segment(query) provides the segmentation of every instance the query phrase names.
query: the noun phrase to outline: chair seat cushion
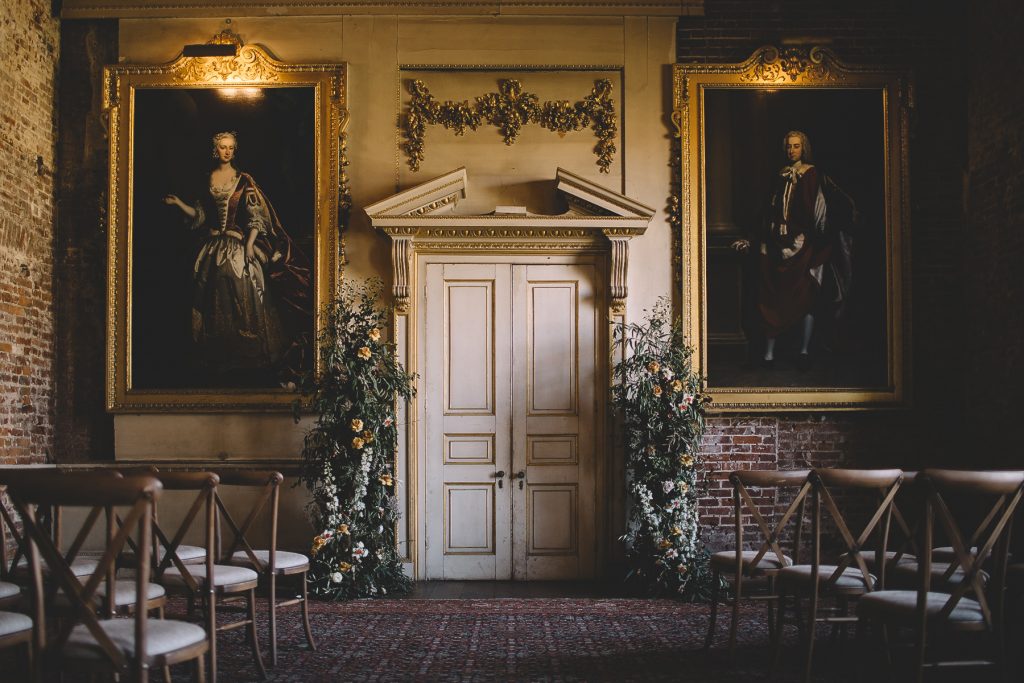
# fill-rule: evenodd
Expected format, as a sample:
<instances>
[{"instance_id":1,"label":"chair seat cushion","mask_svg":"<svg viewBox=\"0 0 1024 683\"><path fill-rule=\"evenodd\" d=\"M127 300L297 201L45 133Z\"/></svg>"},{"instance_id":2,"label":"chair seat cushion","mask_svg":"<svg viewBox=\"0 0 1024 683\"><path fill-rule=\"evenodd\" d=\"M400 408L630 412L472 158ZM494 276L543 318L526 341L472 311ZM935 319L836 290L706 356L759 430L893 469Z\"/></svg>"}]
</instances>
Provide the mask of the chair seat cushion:
<instances>
[{"instance_id":1,"label":"chair seat cushion","mask_svg":"<svg viewBox=\"0 0 1024 683\"><path fill-rule=\"evenodd\" d=\"M282 551L277 551L275 554L276 571L289 570L304 567L308 568L309 564L309 559L304 555L297 553ZM230 563L237 566L254 567L252 560L245 551L238 551L232 555ZM259 562L265 565L269 564L269 550L255 550L254 554Z\"/></svg>"},{"instance_id":2,"label":"chair seat cushion","mask_svg":"<svg viewBox=\"0 0 1024 683\"><path fill-rule=\"evenodd\" d=\"M6 582L0 581L0 599L4 599L14 597L20 595L20 588L18 585Z\"/></svg>"},{"instance_id":3,"label":"chair seat cushion","mask_svg":"<svg viewBox=\"0 0 1024 683\"><path fill-rule=\"evenodd\" d=\"M949 578L943 581L943 577L950 567L951 562L933 562L931 566L931 575L933 587L942 589L955 587L963 582L965 575L964 569L958 566ZM918 562L897 565L891 571L892 583L894 587L917 587L919 568ZM979 574L983 586L987 585L990 575L982 569Z\"/></svg>"},{"instance_id":4,"label":"chair seat cushion","mask_svg":"<svg viewBox=\"0 0 1024 683\"><path fill-rule=\"evenodd\" d=\"M119 579L114 581L114 606L123 607L134 605L137 597L136 582L132 579ZM146 601L153 600L166 596L166 589L159 584L148 583ZM93 599L94 603L101 605L106 594L106 583L102 582L98 587ZM55 597L55 603L59 606L67 606L70 602L62 589Z\"/></svg>"},{"instance_id":5,"label":"chair seat cushion","mask_svg":"<svg viewBox=\"0 0 1024 683\"><path fill-rule=\"evenodd\" d=\"M792 559L784 554L782 565L774 551L767 551L758 563L757 568L761 570L773 570L792 565ZM711 557L711 565L722 568L735 568L736 560L736 550L728 550L714 553ZM749 568L759 551L747 550L741 553L744 568Z\"/></svg>"},{"instance_id":6,"label":"chair seat cushion","mask_svg":"<svg viewBox=\"0 0 1024 683\"><path fill-rule=\"evenodd\" d=\"M884 590L866 594L857 601L856 613L858 617L882 619L887 617L909 621L913 621L917 607L917 591L909 590ZM978 601L965 597L960 599L950 616L950 621L958 623L975 623L985 621ZM950 594L931 592L927 593L926 612L930 618L935 618L950 598Z\"/></svg>"},{"instance_id":7,"label":"chair seat cushion","mask_svg":"<svg viewBox=\"0 0 1024 683\"><path fill-rule=\"evenodd\" d=\"M248 568L229 565L215 565L213 581L215 587L231 586L251 582L258 582L258 573ZM164 582L169 585L183 586L187 585L186 580L177 568L170 568L163 575ZM189 567L189 572L199 585L206 585L206 565L195 565Z\"/></svg>"},{"instance_id":8,"label":"chair seat cushion","mask_svg":"<svg viewBox=\"0 0 1024 683\"><path fill-rule=\"evenodd\" d=\"M206 640L205 630L200 626L186 622L171 620L149 619L146 623L146 656L150 658L171 653L197 644ZM88 659L107 659L106 654L84 624L78 624L72 631L63 652L66 657ZM135 619L114 619L100 622L101 627L114 644L129 656L134 655L135 639Z\"/></svg>"},{"instance_id":9,"label":"chair seat cushion","mask_svg":"<svg viewBox=\"0 0 1024 683\"><path fill-rule=\"evenodd\" d=\"M812 565L795 565L781 569L778 577L782 582L810 583L812 575ZM847 566L834 585L838 589L866 589L863 573L857 568ZM837 569L836 565L824 565L819 565L819 583L825 583ZM872 586L876 580L875 575L869 575Z\"/></svg>"},{"instance_id":10,"label":"chair seat cushion","mask_svg":"<svg viewBox=\"0 0 1024 683\"><path fill-rule=\"evenodd\" d=\"M77 557L71 565L71 570L75 577L85 577L90 576L94 573L98 566L98 558L81 557ZM29 569L28 560L24 558L16 565L13 573L18 576L29 576ZM42 559L41 564L42 574L47 577L50 573L49 565Z\"/></svg>"},{"instance_id":11,"label":"chair seat cushion","mask_svg":"<svg viewBox=\"0 0 1024 683\"><path fill-rule=\"evenodd\" d=\"M957 559L956 554L952 546L946 546L944 547L937 547L933 549L932 554L933 561L953 561ZM967 551L970 556L976 556L978 552L978 546L972 546Z\"/></svg>"},{"instance_id":12,"label":"chair seat cushion","mask_svg":"<svg viewBox=\"0 0 1024 683\"><path fill-rule=\"evenodd\" d=\"M176 550L176 554L181 561L186 564L205 560L206 554L206 549L202 547L189 545L179 545ZM135 565L134 553L131 551L127 551L121 555L125 564L131 565ZM166 549L161 546L157 552L158 562L162 562L166 554Z\"/></svg>"},{"instance_id":13,"label":"chair seat cushion","mask_svg":"<svg viewBox=\"0 0 1024 683\"><path fill-rule=\"evenodd\" d=\"M860 553L869 569L876 569L876 555L874 551L869 551L865 550ZM912 563L916 562L917 557L911 554L903 553L899 558L896 564ZM885 554L887 566L891 566L897 555L897 551L887 551ZM839 559L845 559L849 553L843 553Z\"/></svg>"},{"instance_id":14,"label":"chair seat cushion","mask_svg":"<svg viewBox=\"0 0 1024 683\"><path fill-rule=\"evenodd\" d=\"M31 630L33 625L32 619L25 615L18 613L0 611L0 637L4 637Z\"/></svg>"}]
</instances>

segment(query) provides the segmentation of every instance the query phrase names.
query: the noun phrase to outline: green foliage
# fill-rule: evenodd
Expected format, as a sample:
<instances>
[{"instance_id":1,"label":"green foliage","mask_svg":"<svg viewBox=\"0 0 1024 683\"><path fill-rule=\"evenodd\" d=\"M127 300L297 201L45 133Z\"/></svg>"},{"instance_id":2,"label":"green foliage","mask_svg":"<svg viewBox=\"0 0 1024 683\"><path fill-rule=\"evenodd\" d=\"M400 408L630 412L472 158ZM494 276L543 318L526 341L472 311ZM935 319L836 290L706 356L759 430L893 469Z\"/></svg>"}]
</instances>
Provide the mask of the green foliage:
<instances>
[{"instance_id":1,"label":"green foliage","mask_svg":"<svg viewBox=\"0 0 1024 683\"><path fill-rule=\"evenodd\" d=\"M697 471L701 463L699 445L705 426L705 408L710 399L703 392L703 378L692 370L692 349L686 343L679 320L672 321L667 301L660 300L645 322L617 326L614 331L614 345L624 351L625 360L615 366L612 402L622 419L626 462L627 492L631 501L626 533L619 539L625 541L630 569L628 577L652 594L672 592L690 600L706 596L710 580L707 553L700 540L698 506Z\"/></svg>"},{"instance_id":2,"label":"green foliage","mask_svg":"<svg viewBox=\"0 0 1024 683\"><path fill-rule=\"evenodd\" d=\"M413 398L415 376L406 373L396 358L394 345L383 340L391 312L376 307L383 285L376 279L365 286L344 284L341 297L324 311L324 328L320 338L320 373L305 376L300 387L309 408L318 416L315 424L305 437L301 480L313 495L307 511L318 534L312 541L309 586L312 595L336 599L379 596L407 591L410 585L396 551L396 524L400 515L393 467L398 438L395 412L398 402Z\"/></svg>"}]
</instances>

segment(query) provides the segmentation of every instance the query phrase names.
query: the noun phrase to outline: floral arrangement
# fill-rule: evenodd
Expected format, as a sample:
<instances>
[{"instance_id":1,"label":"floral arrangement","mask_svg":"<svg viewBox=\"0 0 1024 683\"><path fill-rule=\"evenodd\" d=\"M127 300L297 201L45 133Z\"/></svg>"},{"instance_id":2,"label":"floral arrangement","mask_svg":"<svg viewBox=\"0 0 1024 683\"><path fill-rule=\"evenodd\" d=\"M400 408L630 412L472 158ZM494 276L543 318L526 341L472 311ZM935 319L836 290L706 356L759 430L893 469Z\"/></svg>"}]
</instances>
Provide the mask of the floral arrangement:
<instances>
[{"instance_id":1,"label":"floral arrangement","mask_svg":"<svg viewBox=\"0 0 1024 683\"><path fill-rule=\"evenodd\" d=\"M700 540L698 511L697 470L700 465L699 446L705 425L704 410L710 399L702 391L703 379L691 369L692 348L687 345L679 321L671 318L667 301L660 300L644 323L615 326L613 343L624 352L625 360L615 366L612 403L621 416L624 432L627 493L631 500L626 532L620 539L625 542L629 572L627 577L652 593L670 592L692 600L706 596L710 583L707 553Z\"/></svg>"},{"instance_id":2,"label":"floral arrangement","mask_svg":"<svg viewBox=\"0 0 1024 683\"><path fill-rule=\"evenodd\" d=\"M409 590L410 584L396 550L396 524L400 515L393 467L398 435L395 419L396 401L412 399L414 376L407 374L395 358L394 345L383 340L390 312L376 307L383 286L377 279L363 286L344 284L341 297L324 311L324 326L320 337L321 373L304 376L300 387L308 406L318 417L305 438L301 479L313 496L306 512L318 533L312 540L309 588L314 596L338 599L381 596ZM296 418L301 407L297 401Z\"/></svg>"}]
</instances>

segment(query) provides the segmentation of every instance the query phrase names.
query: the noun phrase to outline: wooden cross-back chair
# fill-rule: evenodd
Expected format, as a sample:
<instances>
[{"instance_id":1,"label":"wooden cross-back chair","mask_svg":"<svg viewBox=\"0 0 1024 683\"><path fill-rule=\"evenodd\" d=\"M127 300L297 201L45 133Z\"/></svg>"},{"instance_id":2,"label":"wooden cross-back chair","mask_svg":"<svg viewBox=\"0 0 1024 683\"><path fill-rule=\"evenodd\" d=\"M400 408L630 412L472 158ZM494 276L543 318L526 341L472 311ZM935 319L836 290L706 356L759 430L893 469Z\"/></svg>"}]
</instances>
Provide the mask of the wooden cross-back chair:
<instances>
[{"instance_id":1,"label":"wooden cross-back chair","mask_svg":"<svg viewBox=\"0 0 1024 683\"><path fill-rule=\"evenodd\" d=\"M17 522L5 506L0 505L0 528L11 535L14 545L14 553L7 553L4 549L3 568L0 572L0 579L26 586L30 581L30 575L27 549L24 536L19 530ZM82 554L82 549L87 540L88 532L80 530L68 550L62 552L75 576L90 576L96 568L96 558ZM37 508L36 513L38 526L47 530L57 549L63 549L63 516L62 507L58 505L49 505ZM17 467L0 469L0 491L10 478L15 477L24 472L41 472L54 476L60 476L66 472L55 468ZM122 475L110 470L91 470L80 473L88 478L105 479L118 478ZM48 575L50 567L44 564L43 568L44 576ZM91 513L98 516L99 510Z\"/></svg>"},{"instance_id":2,"label":"wooden cross-back chair","mask_svg":"<svg viewBox=\"0 0 1024 683\"><path fill-rule=\"evenodd\" d=\"M0 564L4 568L0 572L0 649L21 646L25 647L26 676L33 672L33 633L34 623L31 618L17 611L10 611L22 606L21 588L18 584L2 580L7 576L8 560L7 512L6 508L0 521ZM4 505L5 486L0 486L0 506Z\"/></svg>"},{"instance_id":3,"label":"wooden cross-back chair","mask_svg":"<svg viewBox=\"0 0 1024 683\"><path fill-rule=\"evenodd\" d=\"M255 591L258 585L258 575L253 569L216 563L217 555L216 531L218 474L211 472L160 472L160 479L166 491L195 492L195 497L172 536L165 531L166 510L159 521L153 521L153 531L162 547L163 555L156 566L155 578L170 591L185 595L189 600L190 610L196 599L200 600L205 617L204 622L208 638L210 679L214 683L217 679L217 633L244 627L248 630L249 641L260 677L265 679L266 673L259 647L255 606ZM205 551L203 564L187 563L176 552L200 516L202 516ZM247 606L247 618L218 626L216 617L218 598L243 596Z\"/></svg>"},{"instance_id":4,"label":"wooden cross-back chair","mask_svg":"<svg viewBox=\"0 0 1024 683\"><path fill-rule=\"evenodd\" d=\"M848 601L884 586L888 538L891 521L892 503L900 487L903 472L898 469L858 470L857 469L814 469L808 478L812 486L812 551L810 564L792 565L780 570L777 579L779 598L775 631L775 665L781 658L782 632L787 595L793 595L798 612L800 597L809 598L807 627L802 629L806 645L804 679L809 681L812 669L816 623L823 622L838 626L856 622L856 617L848 614ZM867 493L878 502L871 513L861 532L855 537L847 520L854 514L844 514L837 503L833 491L843 490L851 494ZM835 526L844 547L835 565L821 562L823 508ZM819 602L825 596L838 598L838 615L819 616ZM878 578L869 569L864 554L873 537Z\"/></svg>"},{"instance_id":5,"label":"wooden cross-back chair","mask_svg":"<svg viewBox=\"0 0 1024 683\"><path fill-rule=\"evenodd\" d=\"M149 594L149 555L152 507L162 490L159 480L152 477L123 478L84 473L59 473L52 471L22 472L8 478L11 498L22 521L30 566L34 617L37 623L35 648L42 666L53 667L73 663L76 670L101 671L143 682L148 680L149 669L196 659L196 676L202 681L202 656L207 648L205 632L199 627L182 622L148 619L148 609L136 609L132 619L111 619L116 609L116 561L131 534L137 530L136 545L142 551L135 581L135 604L144 604ZM40 508L62 508L66 506L89 508L84 525L67 556L60 551L50 531L38 523L36 511ZM74 549L104 513L107 520L103 550L91 575L80 578L72 570ZM58 592L69 605L50 639L46 637L46 617ZM114 521L114 506L127 508L119 529ZM43 584L43 563L49 566L48 585ZM101 598L103 609L96 610L96 600Z\"/></svg>"},{"instance_id":6,"label":"wooden cross-back chair","mask_svg":"<svg viewBox=\"0 0 1024 683\"><path fill-rule=\"evenodd\" d=\"M710 648L715 634L721 577L725 575L732 580L731 617L728 648L731 656L735 647L740 604L743 598L767 601L769 616L769 637L773 635L774 624L773 609L777 598L774 592L774 578L783 567L791 565L799 555L806 498L811 489L808 470L765 471L759 470L732 471L729 476L733 489L735 544L734 549L713 553L710 562L713 574L711 612L704 648ZM765 518L751 494L751 489L770 488L795 491L793 497L782 514L771 525ZM755 539L752 545L757 550L746 550L745 527L743 517L749 515L756 527ZM792 557L785 553L781 545L790 523L794 521ZM744 586L753 588L745 593ZM765 589L756 594L753 589Z\"/></svg>"},{"instance_id":7,"label":"wooden cross-back chair","mask_svg":"<svg viewBox=\"0 0 1024 683\"><path fill-rule=\"evenodd\" d=\"M302 554L277 550L280 490L284 475L275 471L249 470L219 470L221 486L242 487L259 490L257 496L240 524L236 522L221 495L216 496L219 518L230 532L231 540L220 555L220 562L253 569L262 577L268 589L269 635L272 666L277 664L277 608L301 604L305 633L310 649L316 651L308 614L308 591L306 577L310 564L308 557ZM266 519L269 541L267 549L255 549L247 536L253 532L261 516ZM296 577L300 596L279 601L277 597L278 581L282 577Z\"/></svg>"},{"instance_id":8,"label":"wooden cross-back chair","mask_svg":"<svg viewBox=\"0 0 1024 683\"><path fill-rule=\"evenodd\" d=\"M926 669L948 666L1003 666L1006 662L1003 617L1009 539L1014 514L1024 495L1024 471L963 471L926 469L919 476L925 489L923 547L932 548L936 520L949 542L963 576L960 582L945 592L933 590L932 557L927 552L919 561L917 590L884 590L863 597L857 606L859 636L863 636L865 622L914 627L916 639L916 680L922 681ZM938 659L927 661L927 646L936 631L954 635L969 632L987 633L991 638L989 659L958 661ZM975 503L987 501L991 506L981 526L985 531L979 535L976 531L965 538L960 521L949 505L951 495ZM983 567L990 559L994 572L986 586Z\"/></svg>"}]
</instances>

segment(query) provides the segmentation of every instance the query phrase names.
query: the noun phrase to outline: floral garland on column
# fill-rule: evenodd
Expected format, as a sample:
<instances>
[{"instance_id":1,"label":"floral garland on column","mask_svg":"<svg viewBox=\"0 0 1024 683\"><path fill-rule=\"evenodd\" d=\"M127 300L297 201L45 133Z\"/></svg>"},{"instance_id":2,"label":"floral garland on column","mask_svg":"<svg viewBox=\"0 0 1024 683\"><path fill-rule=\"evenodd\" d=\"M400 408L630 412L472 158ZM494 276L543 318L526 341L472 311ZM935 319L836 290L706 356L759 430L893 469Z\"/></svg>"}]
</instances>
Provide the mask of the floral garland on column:
<instances>
[{"instance_id":1,"label":"floral garland on column","mask_svg":"<svg viewBox=\"0 0 1024 683\"><path fill-rule=\"evenodd\" d=\"M396 531L400 514L394 466L398 435L395 420L396 402L412 399L414 376L406 373L396 358L394 345L384 341L383 332L389 324L389 312L375 307L383 288L378 280L363 286L344 284L341 297L326 309L320 341L321 371L304 377L301 389L317 420L305 438L301 478L313 497L306 510L317 534L312 541L310 570L308 576L310 592L315 596L338 599L381 596L408 591L410 585L397 552Z\"/></svg>"},{"instance_id":2,"label":"floral garland on column","mask_svg":"<svg viewBox=\"0 0 1024 683\"><path fill-rule=\"evenodd\" d=\"M710 398L703 393L703 378L692 370L693 349L686 344L680 322L671 318L667 301L661 299L644 323L620 324L614 330L614 344L624 352L625 359L615 366L612 402L621 417L624 436L627 493L631 501L624 541L629 571L627 578L651 593L673 593L692 600L707 596L709 585L708 557L700 538L698 506L697 470L701 463L698 449L705 425L704 412Z\"/></svg>"}]
</instances>

